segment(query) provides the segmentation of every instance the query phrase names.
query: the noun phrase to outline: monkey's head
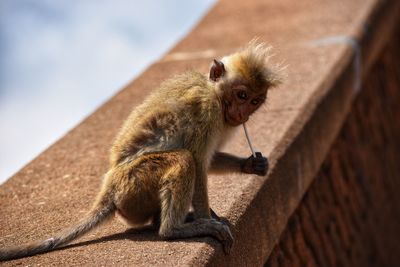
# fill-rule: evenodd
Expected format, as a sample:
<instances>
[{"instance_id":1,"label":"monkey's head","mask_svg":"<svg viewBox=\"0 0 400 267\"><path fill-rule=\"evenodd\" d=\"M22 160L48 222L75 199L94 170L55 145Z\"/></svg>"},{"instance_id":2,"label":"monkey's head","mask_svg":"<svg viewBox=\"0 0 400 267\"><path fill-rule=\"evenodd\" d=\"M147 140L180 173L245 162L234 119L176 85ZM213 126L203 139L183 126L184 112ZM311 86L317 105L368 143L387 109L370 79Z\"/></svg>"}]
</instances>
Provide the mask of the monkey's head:
<instances>
[{"instance_id":1,"label":"monkey's head","mask_svg":"<svg viewBox=\"0 0 400 267\"><path fill-rule=\"evenodd\" d=\"M267 62L270 55L269 53L270 47L265 46L265 44L257 42L257 40L252 40L245 48L238 52L225 57L221 60L214 60L210 70L209 79L215 83L217 88L220 92L225 120L228 125L237 126L247 121L250 115L255 111L265 102L268 89L275 86L280 83L280 79L276 73L267 67Z\"/></svg>"}]
</instances>

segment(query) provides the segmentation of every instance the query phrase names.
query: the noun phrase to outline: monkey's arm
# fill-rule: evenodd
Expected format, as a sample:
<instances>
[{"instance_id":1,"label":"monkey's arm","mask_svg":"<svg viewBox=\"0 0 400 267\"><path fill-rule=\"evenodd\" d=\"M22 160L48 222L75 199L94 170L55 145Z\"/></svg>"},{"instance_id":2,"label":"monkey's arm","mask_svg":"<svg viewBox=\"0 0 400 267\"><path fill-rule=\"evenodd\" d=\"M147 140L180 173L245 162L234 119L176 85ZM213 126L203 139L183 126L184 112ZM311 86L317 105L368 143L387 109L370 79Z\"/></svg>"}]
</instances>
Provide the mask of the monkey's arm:
<instances>
[{"instance_id":1,"label":"monkey's arm","mask_svg":"<svg viewBox=\"0 0 400 267\"><path fill-rule=\"evenodd\" d=\"M222 152L216 152L213 157L210 165L209 172L219 174L231 172L241 172L245 173L261 175L262 176L266 174L268 170L268 162L267 158L263 157L260 152L256 152L256 157L252 156L248 158L243 158L235 156L234 155Z\"/></svg>"}]
</instances>

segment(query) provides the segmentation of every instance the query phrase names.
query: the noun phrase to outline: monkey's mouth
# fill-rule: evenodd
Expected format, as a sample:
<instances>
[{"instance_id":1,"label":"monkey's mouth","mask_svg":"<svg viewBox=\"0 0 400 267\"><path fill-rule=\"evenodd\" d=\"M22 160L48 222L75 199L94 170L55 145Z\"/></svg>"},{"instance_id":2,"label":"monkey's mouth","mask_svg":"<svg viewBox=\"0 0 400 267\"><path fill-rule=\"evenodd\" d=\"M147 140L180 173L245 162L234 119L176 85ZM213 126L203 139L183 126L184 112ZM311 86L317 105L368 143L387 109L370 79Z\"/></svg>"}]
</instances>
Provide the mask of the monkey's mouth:
<instances>
[{"instance_id":1,"label":"monkey's mouth","mask_svg":"<svg viewBox=\"0 0 400 267\"><path fill-rule=\"evenodd\" d=\"M229 112L226 112L225 115L225 120L229 125L233 126L237 126L243 123L242 121L238 120L235 118L231 116L230 116Z\"/></svg>"}]
</instances>

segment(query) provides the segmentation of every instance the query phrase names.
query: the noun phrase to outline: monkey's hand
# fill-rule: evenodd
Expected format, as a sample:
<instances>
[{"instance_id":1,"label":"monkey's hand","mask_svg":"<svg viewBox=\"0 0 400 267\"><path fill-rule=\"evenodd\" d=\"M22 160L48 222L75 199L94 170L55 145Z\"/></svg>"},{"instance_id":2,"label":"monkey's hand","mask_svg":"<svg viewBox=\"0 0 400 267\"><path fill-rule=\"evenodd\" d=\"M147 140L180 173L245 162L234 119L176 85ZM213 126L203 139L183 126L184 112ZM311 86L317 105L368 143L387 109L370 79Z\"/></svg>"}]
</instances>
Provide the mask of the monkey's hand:
<instances>
[{"instance_id":1,"label":"monkey's hand","mask_svg":"<svg viewBox=\"0 0 400 267\"><path fill-rule=\"evenodd\" d=\"M256 157L253 156L253 155L243 161L241 168L242 172L250 174L254 174L262 176L266 175L269 166L267 158L262 156L261 152L256 152Z\"/></svg>"}]
</instances>

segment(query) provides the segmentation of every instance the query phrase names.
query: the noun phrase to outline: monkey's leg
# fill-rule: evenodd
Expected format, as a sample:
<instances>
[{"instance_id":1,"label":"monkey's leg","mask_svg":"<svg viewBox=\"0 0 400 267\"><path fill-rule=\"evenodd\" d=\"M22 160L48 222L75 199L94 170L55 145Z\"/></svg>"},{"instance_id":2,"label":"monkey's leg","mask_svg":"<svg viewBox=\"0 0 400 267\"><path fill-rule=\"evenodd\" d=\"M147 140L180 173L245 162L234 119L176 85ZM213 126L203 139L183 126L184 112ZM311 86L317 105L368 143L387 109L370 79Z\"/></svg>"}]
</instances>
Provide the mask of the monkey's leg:
<instances>
[{"instance_id":1,"label":"monkey's leg","mask_svg":"<svg viewBox=\"0 0 400 267\"><path fill-rule=\"evenodd\" d=\"M205 218L197 219L192 222L184 223L185 218L189 207L191 203L196 175L194 162L192 157L189 152L182 151L179 155L175 154L176 160L175 164L168 168L161 180L162 185L160 190L161 208L161 223L159 231L160 236L171 239L197 237L202 236L211 236L222 242L225 252L229 253L231 247L233 242L233 238L228 225L214 219Z\"/></svg>"},{"instance_id":2,"label":"monkey's leg","mask_svg":"<svg viewBox=\"0 0 400 267\"><path fill-rule=\"evenodd\" d=\"M208 195L207 181L208 182L206 170L199 159L199 161L197 161L195 179L195 186L193 195L192 200L192 204L194 212L194 215L196 219L202 218L206 219L210 219L211 217Z\"/></svg>"}]
</instances>

